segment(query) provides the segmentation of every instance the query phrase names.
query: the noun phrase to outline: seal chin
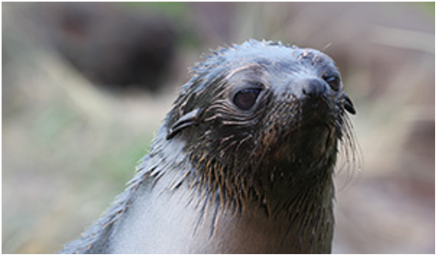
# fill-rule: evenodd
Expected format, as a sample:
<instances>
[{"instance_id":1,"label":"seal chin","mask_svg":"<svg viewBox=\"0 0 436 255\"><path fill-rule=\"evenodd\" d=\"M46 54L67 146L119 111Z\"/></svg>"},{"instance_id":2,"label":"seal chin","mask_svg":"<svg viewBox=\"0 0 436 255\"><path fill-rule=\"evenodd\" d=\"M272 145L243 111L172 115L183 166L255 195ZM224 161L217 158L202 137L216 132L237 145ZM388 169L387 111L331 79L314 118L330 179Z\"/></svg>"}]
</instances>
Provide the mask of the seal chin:
<instances>
[{"instance_id":1,"label":"seal chin","mask_svg":"<svg viewBox=\"0 0 436 255\"><path fill-rule=\"evenodd\" d=\"M299 128L289 133L286 140L281 145L279 150L282 157L286 154L291 155L296 155L297 158L304 159L309 159L308 165L315 159L326 156L326 152L330 151L334 148L336 139L335 131L335 127L324 118L313 117L309 120L304 120L299 127Z\"/></svg>"}]
</instances>

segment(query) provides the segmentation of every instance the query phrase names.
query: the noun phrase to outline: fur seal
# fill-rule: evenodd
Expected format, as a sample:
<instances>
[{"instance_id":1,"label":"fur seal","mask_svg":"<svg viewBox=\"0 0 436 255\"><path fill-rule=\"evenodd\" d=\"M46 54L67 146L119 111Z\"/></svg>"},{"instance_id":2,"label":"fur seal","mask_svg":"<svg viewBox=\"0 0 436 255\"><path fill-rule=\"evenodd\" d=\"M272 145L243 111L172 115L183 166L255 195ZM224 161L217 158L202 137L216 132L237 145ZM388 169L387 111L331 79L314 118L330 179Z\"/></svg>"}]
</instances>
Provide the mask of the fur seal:
<instances>
[{"instance_id":1,"label":"fur seal","mask_svg":"<svg viewBox=\"0 0 436 255\"><path fill-rule=\"evenodd\" d=\"M355 109L349 97L345 94L339 71L330 57L316 50L296 47L268 41L250 40L242 44L216 50L193 68L192 77L182 88L180 94L157 134L149 153L142 159L130 184L104 216L86 231L81 238L67 245L63 253L331 253L334 220L333 207L334 188L332 179L339 143L352 144L352 127L345 111L355 115Z\"/></svg>"}]
</instances>

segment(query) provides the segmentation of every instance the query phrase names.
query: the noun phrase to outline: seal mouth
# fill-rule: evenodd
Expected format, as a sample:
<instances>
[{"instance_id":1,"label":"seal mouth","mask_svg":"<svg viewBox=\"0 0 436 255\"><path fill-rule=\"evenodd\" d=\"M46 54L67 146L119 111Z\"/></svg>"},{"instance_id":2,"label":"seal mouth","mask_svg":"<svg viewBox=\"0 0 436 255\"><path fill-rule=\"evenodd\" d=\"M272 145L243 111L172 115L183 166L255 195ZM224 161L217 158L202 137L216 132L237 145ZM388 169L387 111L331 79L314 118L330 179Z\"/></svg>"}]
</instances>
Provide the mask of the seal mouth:
<instances>
[{"instance_id":1,"label":"seal mouth","mask_svg":"<svg viewBox=\"0 0 436 255\"><path fill-rule=\"evenodd\" d=\"M300 125L300 129L309 130L317 129L322 128L328 129L332 127L331 126L328 122L318 121L306 121L308 122L304 122Z\"/></svg>"},{"instance_id":2,"label":"seal mouth","mask_svg":"<svg viewBox=\"0 0 436 255\"><path fill-rule=\"evenodd\" d=\"M320 113L319 111L312 111L314 112L305 113L303 112L301 120L299 126L302 128L311 128L323 126L329 127L332 123L334 120L333 116L329 113L328 112L324 112Z\"/></svg>"},{"instance_id":3,"label":"seal mouth","mask_svg":"<svg viewBox=\"0 0 436 255\"><path fill-rule=\"evenodd\" d=\"M323 97L317 98L308 98L302 101L301 106L301 111L300 126L306 128L318 127L323 126L329 127L336 117L332 115L333 110L327 99Z\"/></svg>"}]
</instances>

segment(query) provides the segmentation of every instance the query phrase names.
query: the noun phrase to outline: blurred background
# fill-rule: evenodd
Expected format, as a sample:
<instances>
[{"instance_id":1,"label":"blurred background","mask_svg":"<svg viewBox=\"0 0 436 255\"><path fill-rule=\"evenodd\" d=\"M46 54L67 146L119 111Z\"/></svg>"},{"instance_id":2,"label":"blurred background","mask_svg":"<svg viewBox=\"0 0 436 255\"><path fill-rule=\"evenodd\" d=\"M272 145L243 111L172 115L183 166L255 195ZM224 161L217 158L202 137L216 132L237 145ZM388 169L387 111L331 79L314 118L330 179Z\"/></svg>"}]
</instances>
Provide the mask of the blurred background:
<instances>
[{"instance_id":1,"label":"blurred background","mask_svg":"<svg viewBox=\"0 0 436 255\"><path fill-rule=\"evenodd\" d=\"M435 3L102 3L3 3L2 7L3 141L3 157L2 244L4 253L54 253L67 242L78 237L83 230L98 218L133 175L136 163L147 151L153 136L178 93L178 89L188 78L188 67L201 60L200 55L219 46L241 43L249 38L274 40L322 50L334 59L342 73L347 93L353 100L358 113L351 117L360 146L357 162L346 163L346 157L340 160L336 181L336 226L333 251L337 253L435 253Z\"/></svg>"}]
</instances>

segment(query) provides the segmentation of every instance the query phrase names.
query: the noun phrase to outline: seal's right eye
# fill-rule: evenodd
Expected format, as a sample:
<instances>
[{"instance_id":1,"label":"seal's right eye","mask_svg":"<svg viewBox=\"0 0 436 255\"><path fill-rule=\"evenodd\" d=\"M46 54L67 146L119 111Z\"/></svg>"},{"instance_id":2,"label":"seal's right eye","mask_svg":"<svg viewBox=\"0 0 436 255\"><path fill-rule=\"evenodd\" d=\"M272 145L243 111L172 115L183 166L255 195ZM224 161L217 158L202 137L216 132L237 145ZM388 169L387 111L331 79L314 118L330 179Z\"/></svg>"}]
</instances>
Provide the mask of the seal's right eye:
<instances>
[{"instance_id":1,"label":"seal's right eye","mask_svg":"<svg viewBox=\"0 0 436 255\"><path fill-rule=\"evenodd\" d=\"M261 89L255 88L248 88L250 89L245 89L238 91L235 95L233 99L234 104L239 108L242 110L248 110L252 108L255 103L257 98L261 91Z\"/></svg>"}]
</instances>

